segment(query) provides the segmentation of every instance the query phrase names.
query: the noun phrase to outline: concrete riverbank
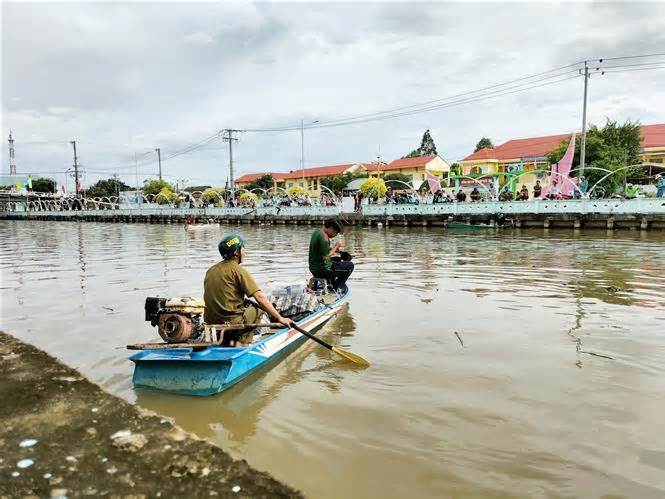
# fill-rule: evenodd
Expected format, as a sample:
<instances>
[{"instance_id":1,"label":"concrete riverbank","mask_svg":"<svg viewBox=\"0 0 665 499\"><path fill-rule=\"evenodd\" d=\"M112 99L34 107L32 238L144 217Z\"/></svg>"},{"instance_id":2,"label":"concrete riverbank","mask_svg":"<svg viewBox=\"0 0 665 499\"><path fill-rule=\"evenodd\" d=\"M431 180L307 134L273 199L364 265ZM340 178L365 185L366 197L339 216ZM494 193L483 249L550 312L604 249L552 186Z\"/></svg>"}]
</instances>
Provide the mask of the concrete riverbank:
<instances>
[{"instance_id":1,"label":"concrete riverbank","mask_svg":"<svg viewBox=\"0 0 665 499\"><path fill-rule=\"evenodd\" d=\"M255 470L244 461L236 461L221 449L198 439L174 425L169 419L146 413L126 402L108 394L75 371L38 349L0 332L0 354L3 370L0 384L0 497L102 495L144 497L204 497L211 496L234 497L302 497L298 492L278 482L266 473Z\"/></svg>"},{"instance_id":2,"label":"concrete riverbank","mask_svg":"<svg viewBox=\"0 0 665 499\"><path fill-rule=\"evenodd\" d=\"M252 208L226 208L222 207L194 208L96 209L51 211L47 209L31 211L0 211L0 219L129 223L149 223L184 224L188 217L200 223L209 221L226 224L289 224L304 225L319 224L328 218L340 218L350 225L444 226L451 220L458 222L516 227L557 227L579 229L620 229L665 230L665 198L626 199L533 200L516 202L501 202L493 201L473 203L426 204L375 204L363 206L361 213L346 213L338 206L262 207Z\"/></svg>"},{"instance_id":3,"label":"concrete riverbank","mask_svg":"<svg viewBox=\"0 0 665 499\"><path fill-rule=\"evenodd\" d=\"M216 223L229 225L252 224L297 225L319 225L332 216L341 219L348 225L371 226L444 227L451 221L496 226L523 228L528 227L586 229L602 229L665 230L665 213L567 213L465 213L455 214L414 212L412 213L383 213L361 214L338 213L333 215L295 215L289 216L248 214L217 216L213 214L193 213L195 223ZM71 221L118 223L176 224L185 224L185 216L181 214L169 214L168 212L153 214L134 213L130 214L109 212L102 214L81 211L83 212L45 212L13 213L7 212L0 214L0 219L12 220Z\"/></svg>"}]
</instances>

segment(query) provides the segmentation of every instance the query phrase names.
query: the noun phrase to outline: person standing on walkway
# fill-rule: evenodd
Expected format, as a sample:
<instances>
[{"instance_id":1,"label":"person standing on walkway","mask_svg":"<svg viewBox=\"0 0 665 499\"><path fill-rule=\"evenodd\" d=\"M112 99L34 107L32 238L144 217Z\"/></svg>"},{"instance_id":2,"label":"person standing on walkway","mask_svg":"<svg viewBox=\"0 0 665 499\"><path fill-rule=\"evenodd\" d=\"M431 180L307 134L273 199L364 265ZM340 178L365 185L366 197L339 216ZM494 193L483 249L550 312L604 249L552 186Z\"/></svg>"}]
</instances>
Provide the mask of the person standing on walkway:
<instances>
[{"instance_id":1,"label":"person standing on walkway","mask_svg":"<svg viewBox=\"0 0 665 499\"><path fill-rule=\"evenodd\" d=\"M656 185L657 191L656 197L665 197L665 175L661 174L657 174L655 177L656 181Z\"/></svg>"}]
</instances>

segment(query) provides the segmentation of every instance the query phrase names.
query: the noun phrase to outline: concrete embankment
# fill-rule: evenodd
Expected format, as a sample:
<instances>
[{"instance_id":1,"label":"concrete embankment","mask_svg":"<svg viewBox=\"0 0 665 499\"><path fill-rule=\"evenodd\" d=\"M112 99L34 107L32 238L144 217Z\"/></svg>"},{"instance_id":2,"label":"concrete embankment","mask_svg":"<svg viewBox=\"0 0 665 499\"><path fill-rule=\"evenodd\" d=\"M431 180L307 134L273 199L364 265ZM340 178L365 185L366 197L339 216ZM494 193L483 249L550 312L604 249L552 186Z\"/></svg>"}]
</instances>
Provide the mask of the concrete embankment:
<instances>
[{"instance_id":1,"label":"concrete embankment","mask_svg":"<svg viewBox=\"0 0 665 499\"><path fill-rule=\"evenodd\" d=\"M0 378L0 497L101 495L145 497L302 497L298 492L278 482L268 474L251 468L245 461L234 460L221 449L196 438L173 425L170 420L142 411L128 403L111 395L47 354L0 331L0 356L3 374Z\"/></svg>"}]
</instances>

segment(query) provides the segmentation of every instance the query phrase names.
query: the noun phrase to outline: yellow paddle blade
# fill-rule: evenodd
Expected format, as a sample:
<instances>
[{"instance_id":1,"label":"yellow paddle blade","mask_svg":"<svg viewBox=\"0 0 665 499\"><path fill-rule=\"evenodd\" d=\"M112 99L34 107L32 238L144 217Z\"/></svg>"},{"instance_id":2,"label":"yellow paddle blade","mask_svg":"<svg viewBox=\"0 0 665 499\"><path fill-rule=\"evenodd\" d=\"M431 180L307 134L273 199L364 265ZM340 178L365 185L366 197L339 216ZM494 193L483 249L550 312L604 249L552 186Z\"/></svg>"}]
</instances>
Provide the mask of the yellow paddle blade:
<instances>
[{"instance_id":1,"label":"yellow paddle blade","mask_svg":"<svg viewBox=\"0 0 665 499\"><path fill-rule=\"evenodd\" d=\"M358 365L365 367L369 367L370 363L366 360L358 355L341 349L333 346L332 351Z\"/></svg>"}]
</instances>

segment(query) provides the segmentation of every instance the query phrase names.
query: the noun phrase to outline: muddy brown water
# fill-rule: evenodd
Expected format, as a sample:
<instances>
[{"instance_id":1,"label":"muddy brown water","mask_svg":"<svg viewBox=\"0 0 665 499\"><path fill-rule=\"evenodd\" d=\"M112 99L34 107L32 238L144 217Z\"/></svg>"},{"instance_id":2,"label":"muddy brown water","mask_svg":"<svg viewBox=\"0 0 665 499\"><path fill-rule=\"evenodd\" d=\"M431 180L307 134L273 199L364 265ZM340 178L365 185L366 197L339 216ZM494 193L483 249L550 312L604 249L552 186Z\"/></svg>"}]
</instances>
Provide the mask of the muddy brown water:
<instances>
[{"instance_id":1,"label":"muddy brown water","mask_svg":"<svg viewBox=\"0 0 665 499\"><path fill-rule=\"evenodd\" d=\"M610 494L638 497L663 497L665 487L665 233L516 230L487 234L443 233L442 229L354 228L346 235L346 245L356 256L349 306L320 333L329 341L366 357L373 365L367 370L357 370L310 343L270 369L257 373L222 395L201 399L135 391L131 383L132 365L123 344L153 339L157 333L142 319L145 296L201 295L204 271L217 260L216 244L228 227L212 226L185 232L182 226L0 221L2 329L38 346L76 368L109 391L176 420L178 424L313 497L574 496L595 497ZM240 226L249 243L246 266L265 286L304 278L309 227Z\"/></svg>"}]
</instances>

